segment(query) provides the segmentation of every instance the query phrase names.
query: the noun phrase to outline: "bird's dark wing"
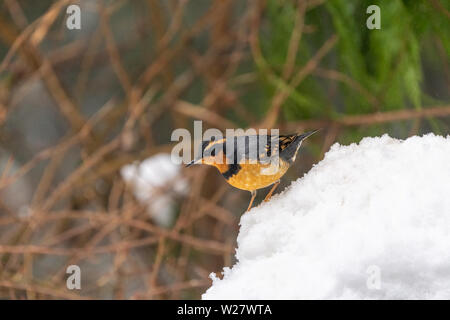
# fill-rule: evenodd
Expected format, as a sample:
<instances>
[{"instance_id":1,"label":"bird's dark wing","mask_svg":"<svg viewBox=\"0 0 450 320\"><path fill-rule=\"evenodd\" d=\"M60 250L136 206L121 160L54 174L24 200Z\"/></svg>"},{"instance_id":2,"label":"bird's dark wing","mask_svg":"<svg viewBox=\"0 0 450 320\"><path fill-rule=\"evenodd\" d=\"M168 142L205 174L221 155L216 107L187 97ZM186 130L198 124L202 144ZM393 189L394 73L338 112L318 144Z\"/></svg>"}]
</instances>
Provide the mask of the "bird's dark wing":
<instances>
[{"instance_id":1,"label":"bird's dark wing","mask_svg":"<svg viewBox=\"0 0 450 320\"><path fill-rule=\"evenodd\" d=\"M214 156L216 151L223 150L229 164L241 164L248 161L266 163L273 162L274 158L279 156L284 160L291 162L294 158L302 141L317 131L315 130L302 134L276 135L240 135L214 141L203 141L201 148L204 155L210 155Z\"/></svg>"},{"instance_id":2,"label":"bird's dark wing","mask_svg":"<svg viewBox=\"0 0 450 320\"><path fill-rule=\"evenodd\" d=\"M296 134L293 134L289 135L280 135L279 138L279 142L280 152L284 151L292 142L294 142L298 135Z\"/></svg>"},{"instance_id":3,"label":"bird's dark wing","mask_svg":"<svg viewBox=\"0 0 450 320\"><path fill-rule=\"evenodd\" d=\"M263 135L243 135L233 137L232 140L228 138L225 144L225 153L230 161L234 163L242 163L250 160L264 163L269 162L273 159L273 157L278 155L280 151L284 149L288 143L287 136ZM235 151L234 154L229 148ZM230 150L230 152L226 151Z\"/></svg>"}]
</instances>

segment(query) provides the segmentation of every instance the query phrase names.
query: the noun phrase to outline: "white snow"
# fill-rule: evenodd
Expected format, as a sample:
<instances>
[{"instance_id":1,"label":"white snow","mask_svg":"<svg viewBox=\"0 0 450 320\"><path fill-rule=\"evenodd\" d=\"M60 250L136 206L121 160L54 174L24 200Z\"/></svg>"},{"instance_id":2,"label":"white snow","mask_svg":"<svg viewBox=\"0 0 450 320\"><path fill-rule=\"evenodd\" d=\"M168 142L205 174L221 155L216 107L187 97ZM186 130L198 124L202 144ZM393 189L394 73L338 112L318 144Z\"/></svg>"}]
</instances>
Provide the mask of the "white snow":
<instances>
[{"instance_id":1,"label":"white snow","mask_svg":"<svg viewBox=\"0 0 450 320\"><path fill-rule=\"evenodd\" d=\"M181 166L173 163L170 154L161 153L153 156L139 163L135 163L124 166L121 170L121 174L126 183L130 185L137 199L142 203L148 206L149 214L154 218L156 223L166 227L170 225L174 217L174 206L175 202L173 198L176 195L184 195L187 191L187 181L180 176L179 177Z\"/></svg>"},{"instance_id":2,"label":"white snow","mask_svg":"<svg viewBox=\"0 0 450 320\"><path fill-rule=\"evenodd\" d=\"M429 134L422 137L415 136L403 141L384 136L375 138L364 138L360 143L347 146L333 145L323 160L279 195L242 216L236 256L238 262L230 269L225 267L222 280L212 274L213 284L201 298L206 299L410 299L423 298L450 299L450 136L445 137Z\"/></svg>"}]
</instances>

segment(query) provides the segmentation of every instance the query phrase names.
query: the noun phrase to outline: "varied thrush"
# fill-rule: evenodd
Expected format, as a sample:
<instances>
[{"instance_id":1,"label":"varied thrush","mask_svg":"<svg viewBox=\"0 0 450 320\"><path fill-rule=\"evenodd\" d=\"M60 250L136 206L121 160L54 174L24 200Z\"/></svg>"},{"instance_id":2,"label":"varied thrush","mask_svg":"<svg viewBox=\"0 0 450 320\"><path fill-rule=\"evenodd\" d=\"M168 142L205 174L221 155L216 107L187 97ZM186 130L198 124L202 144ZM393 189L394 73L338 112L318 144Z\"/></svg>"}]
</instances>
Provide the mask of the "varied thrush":
<instances>
[{"instance_id":1,"label":"varied thrush","mask_svg":"<svg viewBox=\"0 0 450 320\"><path fill-rule=\"evenodd\" d=\"M284 175L295 160L298 151L303 140L319 130L314 130L303 134L277 135L244 135L229 137L217 140L213 137L208 141L202 141L200 156L190 162L187 166L194 164L206 164L216 167L229 184L237 188L251 192L251 199L247 211L249 211L256 196L256 190L272 185L273 186L263 201L267 201L271 198L272 194L280 182L280 178Z\"/></svg>"}]
</instances>

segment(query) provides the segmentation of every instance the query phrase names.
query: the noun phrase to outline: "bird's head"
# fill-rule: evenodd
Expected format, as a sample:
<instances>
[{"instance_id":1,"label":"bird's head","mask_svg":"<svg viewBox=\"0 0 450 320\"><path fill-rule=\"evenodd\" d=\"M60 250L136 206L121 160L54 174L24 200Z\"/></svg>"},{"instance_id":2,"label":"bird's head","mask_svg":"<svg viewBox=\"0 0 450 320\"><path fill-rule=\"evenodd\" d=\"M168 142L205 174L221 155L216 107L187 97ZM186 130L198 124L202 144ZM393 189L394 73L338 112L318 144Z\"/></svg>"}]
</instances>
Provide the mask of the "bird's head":
<instances>
[{"instance_id":1,"label":"bird's head","mask_svg":"<svg viewBox=\"0 0 450 320\"><path fill-rule=\"evenodd\" d=\"M203 164L210 165L218 167L220 165L225 164L225 156L224 151L225 139L215 140L214 137L210 139L212 140L203 141L200 150L199 154L196 158L186 165L186 167L190 166L194 164Z\"/></svg>"}]
</instances>

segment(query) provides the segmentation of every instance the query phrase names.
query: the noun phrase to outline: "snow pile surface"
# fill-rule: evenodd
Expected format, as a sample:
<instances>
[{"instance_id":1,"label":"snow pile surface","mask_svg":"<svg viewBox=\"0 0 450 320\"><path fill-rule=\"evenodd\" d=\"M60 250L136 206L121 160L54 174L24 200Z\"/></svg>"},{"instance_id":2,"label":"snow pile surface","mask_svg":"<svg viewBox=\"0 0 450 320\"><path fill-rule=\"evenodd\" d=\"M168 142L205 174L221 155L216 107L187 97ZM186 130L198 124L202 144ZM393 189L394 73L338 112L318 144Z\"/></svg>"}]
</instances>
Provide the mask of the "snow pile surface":
<instances>
[{"instance_id":1,"label":"snow pile surface","mask_svg":"<svg viewBox=\"0 0 450 320\"><path fill-rule=\"evenodd\" d=\"M201 298L206 299L404 299L426 298L450 299L450 136L445 137L429 134L422 137L415 136L403 141L384 136L375 138L364 138L360 143L347 146L333 145L323 160L279 195L242 216L236 256L238 262L230 269L225 267L223 280L212 274L213 284Z\"/></svg>"},{"instance_id":2,"label":"snow pile surface","mask_svg":"<svg viewBox=\"0 0 450 320\"><path fill-rule=\"evenodd\" d=\"M174 195L181 195L186 193L188 185L185 179L178 177L181 168L180 165L174 164L171 160L171 155L162 153L153 156L141 162L140 164L136 163L124 166L121 170L121 174L126 183L131 186L136 197L140 202L147 205L150 215L155 219L156 223L162 226L169 226L173 218Z\"/></svg>"}]
</instances>

